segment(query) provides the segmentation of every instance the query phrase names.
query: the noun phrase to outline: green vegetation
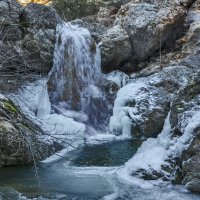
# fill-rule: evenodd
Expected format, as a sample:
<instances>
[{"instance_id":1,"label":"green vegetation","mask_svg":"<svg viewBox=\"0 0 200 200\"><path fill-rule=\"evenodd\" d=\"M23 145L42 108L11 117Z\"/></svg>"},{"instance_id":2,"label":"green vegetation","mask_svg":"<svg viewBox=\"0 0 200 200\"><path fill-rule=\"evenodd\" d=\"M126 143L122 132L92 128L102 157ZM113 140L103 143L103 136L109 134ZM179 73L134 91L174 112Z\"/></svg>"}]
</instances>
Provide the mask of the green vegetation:
<instances>
[{"instance_id":1,"label":"green vegetation","mask_svg":"<svg viewBox=\"0 0 200 200\"><path fill-rule=\"evenodd\" d=\"M9 100L5 100L3 103L5 107L5 109L9 111L10 113L17 114L19 113L19 110L18 109L13 102Z\"/></svg>"}]
</instances>

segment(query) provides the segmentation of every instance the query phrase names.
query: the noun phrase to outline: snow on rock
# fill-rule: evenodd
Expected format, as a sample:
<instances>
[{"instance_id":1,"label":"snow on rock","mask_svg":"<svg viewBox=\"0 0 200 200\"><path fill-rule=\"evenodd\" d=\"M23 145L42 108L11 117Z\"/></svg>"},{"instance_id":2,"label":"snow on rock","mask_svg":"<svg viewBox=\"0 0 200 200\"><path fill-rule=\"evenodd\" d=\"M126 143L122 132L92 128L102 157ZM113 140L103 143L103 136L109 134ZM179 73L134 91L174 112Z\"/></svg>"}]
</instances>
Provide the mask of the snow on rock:
<instances>
[{"instance_id":1,"label":"snow on rock","mask_svg":"<svg viewBox=\"0 0 200 200\"><path fill-rule=\"evenodd\" d=\"M45 79L40 79L40 80L30 83L19 90L19 92L18 92L13 95L11 95L11 98L19 105L23 112L27 114L30 118L36 117L38 111L38 107L40 107L46 103L48 104L48 99L46 91L46 84L47 80ZM49 108L49 105L47 105L48 106Z\"/></svg>"},{"instance_id":2,"label":"snow on rock","mask_svg":"<svg viewBox=\"0 0 200 200\"><path fill-rule=\"evenodd\" d=\"M163 87L164 88L171 93L187 85L191 78L192 78L193 72L192 70L185 66L177 65L173 66L169 66L158 73L157 73L154 75L148 77L148 83L153 86L159 87Z\"/></svg>"},{"instance_id":3,"label":"snow on rock","mask_svg":"<svg viewBox=\"0 0 200 200\"><path fill-rule=\"evenodd\" d=\"M185 120L183 116L182 118L181 125L182 129L181 129L184 134L180 137L176 139L175 139L174 143L174 147L171 148L171 150L176 151L178 154L179 155L181 154L183 150L187 149L188 145L189 147L190 142L193 138L195 136L194 134L194 130L198 127L200 126L200 118L199 120L200 112L200 106L198 111L189 112L191 116L186 118Z\"/></svg>"},{"instance_id":4,"label":"snow on rock","mask_svg":"<svg viewBox=\"0 0 200 200\"><path fill-rule=\"evenodd\" d=\"M4 95L0 94L0 100L6 100L7 99Z\"/></svg>"},{"instance_id":5,"label":"snow on rock","mask_svg":"<svg viewBox=\"0 0 200 200\"><path fill-rule=\"evenodd\" d=\"M132 134L137 137L143 137L143 136L147 137L158 134L162 129L168 110L168 106L169 102L168 95L166 92L155 87L149 85L148 80L144 78L140 78L127 85L119 90L117 97L114 104L113 115L110 119L110 132L116 135L120 135L120 134L128 136ZM156 127L153 125L157 123Z\"/></svg>"},{"instance_id":6,"label":"snow on rock","mask_svg":"<svg viewBox=\"0 0 200 200\"><path fill-rule=\"evenodd\" d=\"M134 174L139 170L143 169L144 170L149 173L153 171L161 171L161 165L165 163L165 159L167 159L168 154L167 150L166 150L169 144L170 140L170 136L171 126L169 120L170 112L165 120L165 124L163 130L157 138L150 138L142 144L142 145L138 150L134 157L128 161L123 169L123 171L127 173L127 176L130 176Z\"/></svg>"},{"instance_id":7,"label":"snow on rock","mask_svg":"<svg viewBox=\"0 0 200 200\"><path fill-rule=\"evenodd\" d=\"M50 114L51 110L51 106L47 90L46 79L42 79L35 82L31 83L23 88L16 95L12 95L12 99L16 102L29 118L42 127L46 134L40 138L41 140L47 143L52 143L56 142L66 147L65 148L69 147L68 150L74 148L83 143L84 134L86 130L86 126L83 123L74 121L72 118L75 116L75 118L80 118L80 120L87 120L85 115L82 116L81 114L68 111L62 110L62 107L57 109L59 114Z\"/></svg>"},{"instance_id":8,"label":"snow on rock","mask_svg":"<svg viewBox=\"0 0 200 200\"><path fill-rule=\"evenodd\" d=\"M70 145L71 146L75 146L78 144L82 143L84 138L84 133L86 129L85 125L81 123L79 123L70 118L68 118L62 115L54 114L50 114L52 115L47 115L42 118L41 118L44 128L50 133L50 137L52 137L59 142L65 145L66 146Z\"/></svg>"},{"instance_id":9,"label":"snow on rock","mask_svg":"<svg viewBox=\"0 0 200 200\"><path fill-rule=\"evenodd\" d=\"M117 84L119 88L123 87L128 84L129 80L129 76L126 74L117 70L115 71L114 71L108 74L107 76L107 80L111 81Z\"/></svg>"},{"instance_id":10,"label":"snow on rock","mask_svg":"<svg viewBox=\"0 0 200 200\"><path fill-rule=\"evenodd\" d=\"M169 180L172 173L176 164L176 159L181 157L182 153L187 150L192 141L195 139L197 132L195 130L200 127L200 107L198 103L200 99L199 92L199 81L188 85L183 89L180 90L176 97L173 101L171 105L171 110L166 118L164 127L162 132L158 136L157 138L151 138L146 140L138 150L134 157L127 162L122 170L129 178L134 175L140 178L149 179L155 179L164 178Z\"/></svg>"},{"instance_id":11,"label":"snow on rock","mask_svg":"<svg viewBox=\"0 0 200 200\"><path fill-rule=\"evenodd\" d=\"M110 132L116 135L133 135L139 137L145 136L146 137L157 136L162 130L166 116L169 111L169 105L172 97L171 94L172 93L187 85L187 84L192 76L193 72L192 70L184 66L169 66L161 71L146 78L146 77L129 80L129 84L121 88L118 92L117 97L114 103L113 115L110 119ZM112 77L112 80L117 77L117 75Z\"/></svg>"},{"instance_id":12,"label":"snow on rock","mask_svg":"<svg viewBox=\"0 0 200 200\"><path fill-rule=\"evenodd\" d=\"M176 157L180 157L182 152L187 148L193 136L193 131L196 127L200 125L200 122L197 116L200 116L200 111L194 114L188 121L188 124L185 128L183 135L180 137L172 137L171 126L169 119L170 113L166 119L164 127L162 131L157 138L150 138L144 142L132 159L131 159L126 163L124 168L122 169L123 173L126 173L126 176L130 176L135 175L142 178L147 178L147 174L151 179L157 179L164 176L169 178L170 173L164 170L163 166L170 166L168 161L170 158L172 162Z\"/></svg>"}]
</instances>

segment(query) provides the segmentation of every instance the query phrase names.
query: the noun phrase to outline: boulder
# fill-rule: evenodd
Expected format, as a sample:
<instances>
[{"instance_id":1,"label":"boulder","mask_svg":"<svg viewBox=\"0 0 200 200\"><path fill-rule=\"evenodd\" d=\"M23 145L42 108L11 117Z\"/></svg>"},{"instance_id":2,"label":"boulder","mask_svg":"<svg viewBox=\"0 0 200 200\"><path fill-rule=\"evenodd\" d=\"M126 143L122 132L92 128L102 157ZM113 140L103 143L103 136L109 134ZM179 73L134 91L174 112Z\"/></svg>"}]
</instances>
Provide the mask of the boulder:
<instances>
[{"instance_id":1,"label":"boulder","mask_svg":"<svg viewBox=\"0 0 200 200\"><path fill-rule=\"evenodd\" d=\"M102 63L102 67L103 71L108 72L114 70L112 69L120 68L120 64L124 61L124 62L130 59L132 50L131 44L129 38L126 31L119 26L117 25L106 31L101 37L101 51Z\"/></svg>"},{"instance_id":2,"label":"boulder","mask_svg":"<svg viewBox=\"0 0 200 200\"><path fill-rule=\"evenodd\" d=\"M0 96L0 166L22 165L29 164L36 162L45 158L51 155L57 151L61 149L61 145L55 143L51 143L47 144L43 139L45 134L39 127L39 126L30 121L11 100L1 95Z\"/></svg>"},{"instance_id":3,"label":"boulder","mask_svg":"<svg viewBox=\"0 0 200 200\"><path fill-rule=\"evenodd\" d=\"M41 74L49 72L53 64L54 44L55 42L56 26L60 19L55 10L47 6L35 4L30 4L25 7L23 7L14 0L10 1L0 1L0 20L1 24L0 43L0 68L1 74L6 73L19 74L28 74L32 73Z\"/></svg>"},{"instance_id":4,"label":"boulder","mask_svg":"<svg viewBox=\"0 0 200 200\"><path fill-rule=\"evenodd\" d=\"M174 6L167 4L163 3L157 4L159 3L140 3L138 4L134 3L130 3L121 7L116 17L115 24L120 25L126 30L130 38L133 50L132 51L132 55L133 63L136 64L145 60L154 53L158 50L165 46L173 45L174 41L179 37L182 30L182 26L185 18L186 10L184 6Z\"/></svg>"},{"instance_id":5,"label":"boulder","mask_svg":"<svg viewBox=\"0 0 200 200\"><path fill-rule=\"evenodd\" d=\"M110 120L110 132L117 135L123 134L124 135L128 135L132 134L135 137L141 138L144 137L156 137L162 130L165 119L169 110L169 103L170 101L168 91L164 90L149 85L147 80L139 79L138 81L131 83L124 87L119 90L117 97L114 104L113 115Z\"/></svg>"},{"instance_id":6,"label":"boulder","mask_svg":"<svg viewBox=\"0 0 200 200\"><path fill-rule=\"evenodd\" d=\"M27 26L32 27L39 29L43 28L44 29L55 29L57 25L57 23L61 20L59 16L56 11L52 8L48 6L43 5L34 3L30 4L29 4L26 6L21 14L21 23L22 23Z\"/></svg>"}]
</instances>

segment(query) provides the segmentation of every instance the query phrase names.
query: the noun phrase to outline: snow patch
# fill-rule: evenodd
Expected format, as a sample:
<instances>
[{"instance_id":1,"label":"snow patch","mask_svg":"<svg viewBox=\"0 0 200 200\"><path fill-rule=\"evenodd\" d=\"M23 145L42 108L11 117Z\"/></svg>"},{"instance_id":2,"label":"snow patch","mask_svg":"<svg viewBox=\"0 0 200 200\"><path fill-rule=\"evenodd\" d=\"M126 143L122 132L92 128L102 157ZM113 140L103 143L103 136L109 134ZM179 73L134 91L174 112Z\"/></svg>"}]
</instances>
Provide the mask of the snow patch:
<instances>
[{"instance_id":1,"label":"snow patch","mask_svg":"<svg viewBox=\"0 0 200 200\"><path fill-rule=\"evenodd\" d=\"M107 80L111 81L117 84L120 88L123 87L129 83L129 76L126 74L120 71L116 70L117 71L114 71L108 74L107 76Z\"/></svg>"},{"instance_id":2,"label":"snow patch","mask_svg":"<svg viewBox=\"0 0 200 200\"><path fill-rule=\"evenodd\" d=\"M4 95L0 94L0 100L7 100L7 99Z\"/></svg>"},{"instance_id":3,"label":"snow patch","mask_svg":"<svg viewBox=\"0 0 200 200\"><path fill-rule=\"evenodd\" d=\"M84 124L77 122L70 118L68 118L62 115L55 114L51 114L51 115L44 116L41 120L45 130L46 130L46 132L50 133L49 137L51 137L49 139L53 137L58 142L66 146L66 147L71 146L75 148L80 144L83 143L84 135L86 128L86 127Z\"/></svg>"}]
</instances>

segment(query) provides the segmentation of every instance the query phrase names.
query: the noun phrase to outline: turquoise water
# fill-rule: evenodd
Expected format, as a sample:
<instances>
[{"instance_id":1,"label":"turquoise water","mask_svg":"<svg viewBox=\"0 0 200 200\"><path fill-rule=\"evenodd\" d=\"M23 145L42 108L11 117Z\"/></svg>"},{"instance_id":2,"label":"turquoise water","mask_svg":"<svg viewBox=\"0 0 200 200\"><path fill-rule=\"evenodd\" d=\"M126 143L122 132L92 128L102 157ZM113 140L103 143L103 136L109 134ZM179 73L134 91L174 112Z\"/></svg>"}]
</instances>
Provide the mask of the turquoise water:
<instances>
[{"instance_id":1,"label":"turquoise water","mask_svg":"<svg viewBox=\"0 0 200 200\"><path fill-rule=\"evenodd\" d=\"M111 143L106 143L98 145L89 146L85 146L76 150L65 158L56 163L47 165L42 165L38 166L39 182L36 178L35 171L32 166L25 166L1 168L0 171L0 186L9 187L13 188L23 194L30 197L42 196L46 196L49 198L57 194L64 194L71 197L78 197L82 199L98 199L108 194L113 192L113 190L109 183L107 179L101 175L97 175L96 172L84 175L84 167L99 166L118 166L123 164L130 159L137 150L140 145L141 145L142 141L138 140L126 140L124 141L119 141ZM79 168L73 168L75 167L81 167ZM83 172L80 175L79 172Z\"/></svg>"},{"instance_id":2,"label":"turquoise water","mask_svg":"<svg viewBox=\"0 0 200 200\"><path fill-rule=\"evenodd\" d=\"M138 149L141 145L143 141L141 140L132 139L132 140L117 141L113 143L107 143L96 145L89 146L85 146L76 153L73 158L71 158L72 165L79 166L118 166L122 165L126 162L136 153Z\"/></svg>"},{"instance_id":3,"label":"turquoise water","mask_svg":"<svg viewBox=\"0 0 200 200\"><path fill-rule=\"evenodd\" d=\"M0 185L4 187L9 187L14 189L26 196L31 198L43 196L44 197L49 198L62 195L66 197L72 197L70 198L78 197L85 200L90 199L98 199L110 193L112 193L112 189L106 179L98 175L89 175L77 174L72 170L67 167L63 164L60 163L59 165L55 164L51 166L40 166L38 170L39 172L39 183L35 176L35 171L30 167L16 167L2 168L0 171Z\"/></svg>"},{"instance_id":4,"label":"turquoise water","mask_svg":"<svg viewBox=\"0 0 200 200\"><path fill-rule=\"evenodd\" d=\"M13 188L29 198L47 199L56 200L135 200L196 200L200 200L200 195L191 194L182 187L174 187L165 185L161 186L152 186L152 188L142 188L138 186L129 184L119 179L116 173L120 165L124 164L136 152L142 141L136 140L127 140L125 141L118 141L113 143L109 143L91 146L86 146L68 155L68 159L65 158L56 163L45 165L38 165L38 174L39 180L36 178L35 171L31 166L9 167L0 169L0 186ZM14 192L0 187L0 200L19 200L18 195L12 193Z\"/></svg>"}]
</instances>

